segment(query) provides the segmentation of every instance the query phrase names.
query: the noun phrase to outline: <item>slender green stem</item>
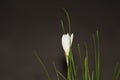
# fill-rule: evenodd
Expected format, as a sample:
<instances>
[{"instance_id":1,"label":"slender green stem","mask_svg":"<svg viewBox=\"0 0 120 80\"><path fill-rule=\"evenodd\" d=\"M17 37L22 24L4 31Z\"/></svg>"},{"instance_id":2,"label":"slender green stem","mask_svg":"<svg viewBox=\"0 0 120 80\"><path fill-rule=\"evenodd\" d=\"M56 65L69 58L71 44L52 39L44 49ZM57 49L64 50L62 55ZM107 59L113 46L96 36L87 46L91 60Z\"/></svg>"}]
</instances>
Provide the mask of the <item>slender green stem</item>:
<instances>
[{"instance_id":1,"label":"slender green stem","mask_svg":"<svg viewBox=\"0 0 120 80\"><path fill-rule=\"evenodd\" d=\"M55 71L57 78L57 80L61 80L59 78L58 72L57 74L57 69L55 63L53 63L53 64Z\"/></svg>"},{"instance_id":2,"label":"slender green stem","mask_svg":"<svg viewBox=\"0 0 120 80\"><path fill-rule=\"evenodd\" d=\"M115 78L115 80L118 80L120 75L120 68L119 68Z\"/></svg>"},{"instance_id":3,"label":"slender green stem","mask_svg":"<svg viewBox=\"0 0 120 80\"><path fill-rule=\"evenodd\" d=\"M67 17L69 30L69 35L71 33L71 29L70 22L70 17L66 9L64 7L63 9Z\"/></svg>"},{"instance_id":4,"label":"slender green stem","mask_svg":"<svg viewBox=\"0 0 120 80\"><path fill-rule=\"evenodd\" d=\"M63 34L65 34L65 30L63 20L61 18L61 22Z\"/></svg>"},{"instance_id":5,"label":"slender green stem","mask_svg":"<svg viewBox=\"0 0 120 80\"><path fill-rule=\"evenodd\" d=\"M85 61L85 80L89 80L89 75L90 75L89 71L88 58L88 50L86 42L85 45L86 52Z\"/></svg>"},{"instance_id":6,"label":"slender green stem","mask_svg":"<svg viewBox=\"0 0 120 80\"><path fill-rule=\"evenodd\" d=\"M76 80L76 69L73 57L72 50L70 50L70 56L71 60L72 72L74 80Z\"/></svg>"},{"instance_id":7,"label":"slender green stem","mask_svg":"<svg viewBox=\"0 0 120 80\"><path fill-rule=\"evenodd\" d=\"M37 51L33 52L35 53L35 56L39 62L42 66L42 67L45 72L48 79L48 80L52 80L51 79L46 67L39 56L38 55Z\"/></svg>"},{"instance_id":8,"label":"slender green stem","mask_svg":"<svg viewBox=\"0 0 120 80\"><path fill-rule=\"evenodd\" d=\"M113 80L117 80L117 77L116 79L117 74L119 71L119 65L120 64L116 63L113 74L112 79Z\"/></svg>"},{"instance_id":9,"label":"slender green stem","mask_svg":"<svg viewBox=\"0 0 120 80\"><path fill-rule=\"evenodd\" d=\"M88 67L88 60L86 55L85 60L85 80L89 80Z\"/></svg>"},{"instance_id":10,"label":"slender green stem","mask_svg":"<svg viewBox=\"0 0 120 80\"><path fill-rule=\"evenodd\" d=\"M85 44L86 54L87 60L88 58L88 50L86 42L83 44Z\"/></svg>"},{"instance_id":11,"label":"slender green stem","mask_svg":"<svg viewBox=\"0 0 120 80\"><path fill-rule=\"evenodd\" d=\"M93 35L94 48L95 60L95 66L96 76L96 80L98 80L98 70L97 59L97 55L96 51L97 53L96 48L96 42L94 34Z\"/></svg>"},{"instance_id":12,"label":"slender green stem","mask_svg":"<svg viewBox=\"0 0 120 80\"><path fill-rule=\"evenodd\" d=\"M71 59L70 59L70 55L69 56L68 58L69 58L69 64L68 64L68 73L67 74L69 75L67 76L68 78L66 79L71 80L71 69L72 69L72 66L71 66ZM69 53L70 54L70 53Z\"/></svg>"},{"instance_id":13,"label":"slender green stem","mask_svg":"<svg viewBox=\"0 0 120 80\"><path fill-rule=\"evenodd\" d=\"M65 80L67 80L63 75L61 72L57 71L58 74Z\"/></svg>"},{"instance_id":14,"label":"slender green stem","mask_svg":"<svg viewBox=\"0 0 120 80\"><path fill-rule=\"evenodd\" d=\"M72 50L70 48L69 57L68 55L69 63L67 66L68 71L67 72L67 80L76 80L76 69L73 57Z\"/></svg>"},{"instance_id":15,"label":"slender green stem","mask_svg":"<svg viewBox=\"0 0 120 80\"><path fill-rule=\"evenodd\" d=\"M100 69L101 71L100 66L100 43L99 39L100 41L99 37L99 33L100 32L96 31L96 35L98 44L98 80L100 80L101 76L100 78L101 75L99 74L101 74Z\"/></svg>"},{"instance_id":16,"label":"slender green stem","mask_svg":"<svg viewBox=\"0 0 120 80\"><path fill-rule=\"evenodd\" d=\"M82 80L84 80L84 68L82 58L81 50L80 49L80 45L79 44L77 45L79 57L80 58L80 62L82 70Z\"/></svg>"},{"instance_id":17,"label":"slender green stem","mask_svg":"<svg viewBox=\"0 0 120 80\"><path fill-rule=\"evenodd\" d=\"M94 80L94 70L92 73L92 80Z\"/></svg>"}]
</instances>

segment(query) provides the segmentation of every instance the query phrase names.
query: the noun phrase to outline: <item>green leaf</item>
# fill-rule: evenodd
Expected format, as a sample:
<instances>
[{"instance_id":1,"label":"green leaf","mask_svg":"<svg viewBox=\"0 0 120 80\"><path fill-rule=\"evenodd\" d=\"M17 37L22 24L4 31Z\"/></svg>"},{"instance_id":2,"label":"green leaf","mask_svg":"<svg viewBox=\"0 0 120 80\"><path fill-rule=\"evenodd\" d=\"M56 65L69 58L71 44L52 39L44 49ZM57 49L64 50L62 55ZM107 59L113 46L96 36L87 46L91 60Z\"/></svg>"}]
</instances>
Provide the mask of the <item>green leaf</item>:
<instances>
[{"instance_id":1,"label":"green leaf","mask_svg":"<svg viewBox=\"0 0 120 80\"><path fill-rule=\"evenodd\" d=\"M85 80L89 80L88 69L88 61L86 56L85 59L85 63L84 61L85 69Z\"/></svg>"},{"instance_id":2,"label":"green leaf","mask_svg":"<svg viewBox=\"0 0 120 80\"><path fill-rule=\"evenodd\" d=\"M35 51L34 50L35 56L40 64L41 64L43 69L45 72L48 79L48 80L52 80L51 79L46 67L39 56L38 55L37 51Z\"/></svg>"},{"instance_id":3,"label":"green leaf","mask_svg":"<svg viewBox=\"0 0 120 80\"><path fill-rule=\"evenodd\" d=\"M61 20L61 22L63 34L65 34L65 28L64 27L63 20Z\"/></svg>"},{"instance_id":4,"label":"green leaf","mask_svg":"<svg viewBox=\"0 0 120 80\"><path fill-rule=\"evenodd\" d=\"M74 79L71 80L76 80L76 74L77 76L76 71L76 69L73 56L72 51L71 49L70 51L70 61L72 69L71 68L72 76L70 76Z\"/></svg>"},{"instance_id":5,"label":"green leaf","mask_svg":"<svg viewBox=\"0 0 120 80\"><path fill-rule=\"evenodd\" d=\"M120 64L116 63L113 74L112 79L113 80L115 80L116 75L119 67L119 65Z\"/></svg>"},{"instance_id":6,"label":"green leaf","mask_svg":"<svg viewBox=\"0 0 120 80\"><path fill-rule=\"evenodd\" d=\"M65 80L67 80L62 73L57 70L57 73Z\"/></svg>"},{"instance_id":7,"label":"green leaf","mask_svg":"<svg viewBox=\"0 0 120 80\"><path fill-rule=\"evenodd\" d=\"M101 72L100 63L101 65L100 58L100 44L99 37L99 33L100 32L96 31L96 36L93 35L94 47L95 61L95 66L96 76L96 80L100 80L101 76ZM97 42L97 47L96 45ZM96 42L96 40L97 40L97 41Z\"/></svg>"},{"instance_id":8,"label":"green leaf","mask_svg":"<svg viewBox=\"0 0 120 80\"><path fill-rule=\"evenodd\" d=\"M94 70L92 73L92 80L94 80Z\"/></svg>"},{"instance_id":9,"label":"green leaf","mask_svg":"<svg viewBox=\"0 0 120 80\"><path fill-rule=\"evenodd\" d=\"M101 74L100 76L101 73L100 70L101 72L100 66L100 62L101 64L100 59L100 43L99 39L100 41L99 37L99 33L100 32L96 31L97 42L98 46L98 58L97 56L98 60L97 59L98 63L97 66L98 64L97 68L98 66L98 80L100 80L101 76L100 78Z\"/></svg>"},{"instance_id":10,"label":"green leaf","mask_svg":"<svg viewBox=\"0 0 120 80\"><path fill-rule=\"evenodd\" d=\"M118 80L120 75L120 68L119 68L115 78L115 80Z\"/></svg>"},{"instance_id":11,"label":"green leaf","mask_svg":"<svg viewBox=\"0 0 120 80\"><path fill-rule=\"evenodd\" d=\"M85 60L85 80L89 80L89 75L90 75L89 71L89 67L88 63L89 65L88 60L88 50L86 42L85 44L86 53Z\"/></svg>"},{"instance_id":12,"label":"green leaf","mask_svg":"<svg viewBox=\"0 0 120 80\"><path fill-rule=\"evenodd\" d=\"M94 48L95 60L95 66L96 76L96 80L99 80L97 79L98 77L98 70L97 59L97 55L96 46L96 42L94 34L93 35Z\"/></svg>"},{"instance_id":13,"label":"green leaf","mask_svg":"<svg viewBox=\"0 0 120 80\"><path fill-rule=\"evenodd\" d=\"M79 57L82 70L82 80L84 80L84 68L82 58L81 50L80 49L80 45L79 44L77 45Z\"/></svg>"},{"instance_id":14,"label":"green leaf","mask_svg":"<svg viewBox=\"0 0 120 80\"><path fill-rule=\"evenodd\" d=\"M53 63L53 64L55 71L57 78L57 80L61 80L59 78L58 72L57 74L57 69L55 63Z\"/></svg>"},{"instance_id":15,"label":"green leaf","mask_svg":"<svg viewBox=\"0 0 120 80\"><path fill-rule=\"evenodd\" d=\"M71 29L70 22L70 17L66 9L64 7L63 9L67 17L69 30L69 35L71 33Z\"/></svg>"}]
</instances>

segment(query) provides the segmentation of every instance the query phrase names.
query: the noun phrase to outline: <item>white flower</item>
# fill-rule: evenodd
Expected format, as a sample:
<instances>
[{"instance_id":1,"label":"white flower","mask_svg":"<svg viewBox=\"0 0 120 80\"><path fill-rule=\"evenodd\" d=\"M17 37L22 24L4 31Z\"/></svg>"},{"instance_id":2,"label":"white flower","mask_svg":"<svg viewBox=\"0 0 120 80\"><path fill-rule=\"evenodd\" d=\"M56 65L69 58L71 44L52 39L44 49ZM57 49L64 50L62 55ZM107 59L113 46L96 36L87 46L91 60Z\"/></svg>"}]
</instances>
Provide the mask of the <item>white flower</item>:
<instances>
[{"instance_id":1,"label":"white flower","mask_svg":"<svg viewBox=\"0 0 120 80\"><path fill-rule=\"evenodd\" d=\"M67 34L63 34L62 39L62 45L65 52L66 60L68 64L68 59L70 48L72 44L73 40L73 32L70 36L67 32Z\"/></svg>"}]
</instances>

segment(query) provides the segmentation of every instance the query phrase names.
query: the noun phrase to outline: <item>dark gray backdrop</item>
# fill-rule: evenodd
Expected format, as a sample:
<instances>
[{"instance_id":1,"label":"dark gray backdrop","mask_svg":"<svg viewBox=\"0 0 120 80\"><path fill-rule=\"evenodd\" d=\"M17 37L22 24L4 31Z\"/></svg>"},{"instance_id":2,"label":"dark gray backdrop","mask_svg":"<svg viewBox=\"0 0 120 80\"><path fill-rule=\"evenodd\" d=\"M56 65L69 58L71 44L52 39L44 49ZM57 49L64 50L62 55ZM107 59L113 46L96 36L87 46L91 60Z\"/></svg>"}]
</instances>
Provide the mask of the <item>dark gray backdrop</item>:
<instances>
[{"instance_id":1,"label":"dark gray backdrop","mask_svg":"<svg viewBox=\"0 0 120 80\"><path fill-rule=\"evenodd\" d=\"M115 1L105 0L97 0L99 1L93 0L9 0L4 1L6 0L0 2L0 80L47 80L47 79L43 70L39 64L34 56L33 50L36 49L39 51L39 54L47 67L50 74L52 78L52 80L56 80L56 75L55 77L54 69L52 64L53 60L56 64L58 69L65 75L66 69L65 65L64 52L61 45L62 28L61 30L60 18L61 19L63 19L65 24L66 30L67 28L67 22L66 17L62 9L62 8L66 8L70 15L71 19L71 27L73 34L74 32L73 50L76 63L80 69L78 56L77 52L77 48L76 46L79 42L82 48L83 56L84 54L84 47L83 42L85 41L87 42L90 53L89 52L90 60L90 69L91 71L94 67L93 56L94 56L92 52L93 51L92 44L92 34L97 30L99 30L100 34L101 50L102 71L101 69L102 75L102 80L110 80L112 75L113 69L117 61L120 62L120 27L119 29L120 23L120 9L119 2L114 0ZM79 68L78 75L79 80L80 80L81 72Z\"/></svg>"}]
</instances>

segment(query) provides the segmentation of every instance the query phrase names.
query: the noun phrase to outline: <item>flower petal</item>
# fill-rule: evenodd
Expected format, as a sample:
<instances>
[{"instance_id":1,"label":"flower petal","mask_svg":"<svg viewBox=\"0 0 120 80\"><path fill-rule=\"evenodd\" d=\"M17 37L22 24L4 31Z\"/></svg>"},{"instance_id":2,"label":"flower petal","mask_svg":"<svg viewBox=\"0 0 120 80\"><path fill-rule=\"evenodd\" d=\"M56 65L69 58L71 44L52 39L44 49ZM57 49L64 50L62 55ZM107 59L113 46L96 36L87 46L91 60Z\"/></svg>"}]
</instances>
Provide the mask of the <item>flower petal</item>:
<instances>
[{"instance_id":1,"label":"flower petal","mask_svg":"<svg viewBox=\"0 0 120 80\"><path fill-rule=\"evenodd\" d=\"M65 52L66 54L67 52L67 56L68 55L70 48L70 37L68 33L66 35L65 33L62 37L62 45Z\"/></svg>"},{"instance_id":2,"label":"flower petal","mask_svg":"<svg viewBox=\"0 0 120 80\"><path fill-rule=\"evenodd\" d=\"M71 41L71 45L72 45L73 39L73 32L70 37Z\"/></svg>"}]
</instances>

